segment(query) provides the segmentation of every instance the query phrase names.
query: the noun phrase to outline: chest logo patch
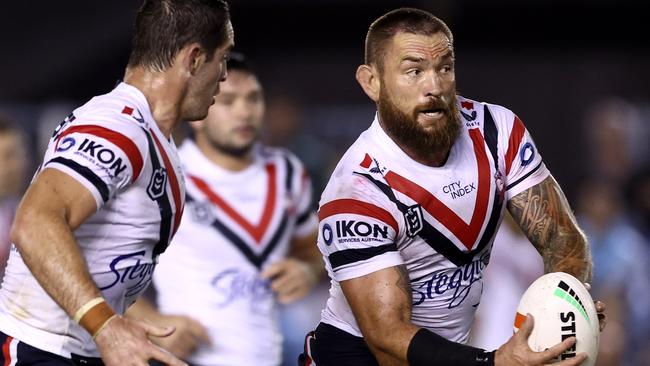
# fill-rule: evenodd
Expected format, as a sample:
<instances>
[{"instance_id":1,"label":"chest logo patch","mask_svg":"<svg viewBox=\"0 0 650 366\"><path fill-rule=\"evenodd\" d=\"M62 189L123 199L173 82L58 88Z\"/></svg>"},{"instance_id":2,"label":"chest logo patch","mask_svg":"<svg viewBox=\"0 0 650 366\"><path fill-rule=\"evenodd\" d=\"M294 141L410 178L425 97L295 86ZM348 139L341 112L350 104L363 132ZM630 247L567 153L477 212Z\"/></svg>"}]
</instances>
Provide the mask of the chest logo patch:
<instances>
[{"instance_id":1,"label":"chest logo patch","mask_svg":"<svg viewBox=\"0 0 650 366\"><path fill-rule=\"evenodd\" d=\"M408 237L414 237L422 230L423 226L423 215L421 206L418 204L408 207L404 214L407 230L406 232Z\"/></svg>"},{"instance_id":2,"label":"chest logo patch","mask_svg":"<svg viewBox=\"0 0 650 366\"><path fill-rule=\"evenodd\" d=\"M167 179L167 171L163 168L157 168L153 173L148 187L147 192L149 196L152 200L156 200L164 195Z\"/></svg>"}]
</instances>

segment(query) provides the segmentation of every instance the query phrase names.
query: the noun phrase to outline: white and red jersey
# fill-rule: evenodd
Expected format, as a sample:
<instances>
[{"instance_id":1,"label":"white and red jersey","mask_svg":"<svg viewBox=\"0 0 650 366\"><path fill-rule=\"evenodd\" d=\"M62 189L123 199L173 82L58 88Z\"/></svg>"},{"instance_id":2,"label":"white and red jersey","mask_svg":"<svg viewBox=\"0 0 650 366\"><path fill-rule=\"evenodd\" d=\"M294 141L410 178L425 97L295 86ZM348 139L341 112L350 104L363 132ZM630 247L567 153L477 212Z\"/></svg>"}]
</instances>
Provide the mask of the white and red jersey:
<instances>
[{"instance_id":1,"label":"white and red jersey","mask_svg":"<svg viewBox=\"0 0 650 366\"><path fill-rule=\"evenodd\" d=\"M530 136L520 120L508 109L459 97L462 127L445 164L440 167L425 166L408 157L386 133L376 119L347 151L334 171L320 201L318 246L324 256L331 282L330 297L322 314L322 321L356 336L362 335L341 289L339 282L365 275L391 266L406 265L411 282L413 307L412 322L455 342L466 342L482 290L482 271L488 263L493 238L502 217L506 202L515 195L545 179L549 174Z\"/></svg>"},{"instance_id":2,"label":"white and red jersey","mask_svg":"<svg viewBox=\"0 0 650 366\"><path fill-rule=\"evenodd\" d=\"M294 155L285 150L259 146L255 147L253 163L244 170L236 172L226 170L211 162L192 141L186 141L179 150L187 180L187 209L178 232L169 249L161 258L153 278L160 312L171 314L186 314L206 325L213 345L202 345L187 361L203 365L277 365L281 364L282 340L277 317L276 303L268 281L261 278L260 273L266 266L287 256L292 238L310 235L317 229L317 217L311 203L311 185L304 166Z\"/></svg>"},{"instance_id":3,"label":"white and red jersey","mask_svg":"<svg viewBox=\"0 0 650 366\"><path fill-rule=\"evenodd\" d=\"M93 279L107 301L116 312L122 313L150 283L158 255L163 252L180 224L185 194L184 181L175 145L162 134L152 116L145 96L135 87L121 82L112 92L94 98L71 114L56 130L50 142L40 169L56 169L65 173L83 185L95 198L98 210L73 232ZM34 347L67 357L72 353L97 358L99 354L89 334L77 324L49 297L30 272L16 249L13 245L0 294L0 331Z\"/></svg>"}]
</instances>

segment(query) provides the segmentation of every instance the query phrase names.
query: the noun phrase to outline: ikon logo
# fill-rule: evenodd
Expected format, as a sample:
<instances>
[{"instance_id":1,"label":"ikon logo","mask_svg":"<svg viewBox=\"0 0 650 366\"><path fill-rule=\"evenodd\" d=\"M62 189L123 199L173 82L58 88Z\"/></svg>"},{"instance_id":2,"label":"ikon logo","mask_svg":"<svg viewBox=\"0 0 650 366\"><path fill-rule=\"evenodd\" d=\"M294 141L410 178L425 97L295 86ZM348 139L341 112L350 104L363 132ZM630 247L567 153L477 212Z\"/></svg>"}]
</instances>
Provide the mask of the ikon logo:
<instances>
[{"instance_id":1,"label":"ikon logo","mask_svg":"<svg viewBox=\"0 0 650 366\"><path fill-rule=\"evenodd\" d=\"M156 200L164 195L166 186L167 176L166 170L163 168L159 168L154 171L152 175L151 180L148 187L147 192L149 196L152 200Z\"/></svg>"},{"instance_id":2,"label":"ikon logo","mask_svg":"<svg viewBox=\"0 0 650 366\"><path fill-rule=\"evenodd\" d=\"M385 239L388 237L388 228L386 225L370 224L362 221L348 220L342 220L340 221L336 221L336 234L339 238L360 236L358 237L367 237L372 235L372 237L377 238L380 236Z\"/></svg>"},{"instance_id":3,"label":"ikon logo","mask_svg":"<svg viewBox=\"0 0 650 366\"><path fill-rule=\"evenodd\" d=\"M119 157L110 149L101 144L86 138L77 149L78 152L88 155L96 159L101 163L108 167L108 169L112 171L116 177L127 168L122 159ZM62 141L58 149L69 149L71 146L67 143L68 139L67 138Z\"/></svg>"}]
</instances>

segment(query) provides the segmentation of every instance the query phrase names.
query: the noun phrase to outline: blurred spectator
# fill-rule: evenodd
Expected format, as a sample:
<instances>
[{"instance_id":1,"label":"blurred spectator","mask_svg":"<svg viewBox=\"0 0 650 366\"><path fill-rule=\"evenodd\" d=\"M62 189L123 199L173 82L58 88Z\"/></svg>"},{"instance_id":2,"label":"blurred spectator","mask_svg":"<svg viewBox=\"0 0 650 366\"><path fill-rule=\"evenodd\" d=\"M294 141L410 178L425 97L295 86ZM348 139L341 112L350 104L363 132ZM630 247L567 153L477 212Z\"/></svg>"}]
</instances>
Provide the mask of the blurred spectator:
<instances>
[{"instance_id":1,"label":"blurred spectator","mask_svg":"<svg viewBox=\"0 0 650 366\"><path fill-rule=\"evenodd\" d=\"M639 108L621 98L609 97L596 102L587 112L585 127L586 132L588 156L591 161L587 165L592 169L589 173L601 178L619 185L624 183L632 172L648 160L649 154L650 129L644 123Z\"/></svg>"},{"instance_id":2,"label":"blurred spectator","mask_svg":"<svg viewBox=\"0 0 650 366\"><path fill-rule=\"evenodd\" d=\"M646 244L650 243L650 164L646 165L646 166L634 173L628 182L626 189L627 202L630 209L630 213L632 222L635 226L645 237Z\"/></svg>"},{"instance_id":3,"label":"blurred spectator","mask_svg":"<svg viewBox=\"0 0 650 366\"><path fill-rule=\"evenodd\" d=\"M0 116L0 279L3 277L5 265L8 257L11 243L10 244L9 234L15 211L25 184L26 176L26 170L28 161L24 138L21 131L14 126L7 117Z\"/></svg>"},{"instance_id":4,"label":"blurred spectator","mask_svg":"<svg viewBox=\"0 0 650 366\"><path fill-rule=\"evenodd\" d=\"M617 189L610 183L598 179L586 180L579 189L578 206L578 219L589 240L592 250L594 269L592 297L603 300L608 306L608 319L607 326L601 334L600 351L597 366L620 365L636 365L647 364L647 355L642 356L643 350L648 347L648 333L650 329L650 275L649 271L650 259L649 248L642 235L630 224L629 219L623 210L622 202Z\"/></svg>"},{"instance_id":5,"label":"blurred spectator","mask_svg":"<svg viewBox=\"0 0 650 366\"><path fill-rule=\"evenodd\" d=\"M515 312L522 295L530 284L544 273L542 258L509 214L506 214L494 241L489 264L484 272L483 293L481 301L476 314L476 319L472 332L470 344L485 349L496 349L506 342L513 334Z\"/></svg>"},{"instance_id":6,"label":"blurred spectator","mask_svg":"<svg viewBox=\"0 0 650 366\"><path fill-rule=\"evenodd\" d=\"M589 159L585 165L589 168L588 175L591 179L585 181L578 191L579 222L590 240L594 261L593 296L606 302L608 309L608 326L601 335L600 353L597 365L629 365L646 364L650 356L650 263L650 249L648 224L650 217L650 179L648 175L650 127L638 106L618 97L607 97L593 104L586 115L585 134ZM621 192L626 194L630 211L626 210Z\"/></svg>"}]
</instances>

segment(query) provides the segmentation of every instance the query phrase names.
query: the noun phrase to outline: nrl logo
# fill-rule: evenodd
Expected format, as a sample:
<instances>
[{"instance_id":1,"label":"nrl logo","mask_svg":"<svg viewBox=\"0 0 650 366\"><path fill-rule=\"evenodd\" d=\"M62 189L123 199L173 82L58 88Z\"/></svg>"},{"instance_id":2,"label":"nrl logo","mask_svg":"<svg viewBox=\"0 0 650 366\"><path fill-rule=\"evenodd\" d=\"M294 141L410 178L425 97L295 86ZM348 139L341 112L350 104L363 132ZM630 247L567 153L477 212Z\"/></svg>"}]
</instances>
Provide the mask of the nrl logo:
<instances>
[{"instance_id":1,"label":"nrl logo","mask_svg":"<svg viewBox=\"0 0 650 366\"><path fill-rule=\"evenodd\" d=\"M167 178L167 174L165 168L157 168L153 173L148 187L147 192L149 196L152 200L156 200L164 195L166 186Z\"/></svg>"},{"instance_id":2,"label":"nrl logo","mask_svg":"<svg viewBox=\"0 0 650 366\"><path fill-rule=\"evenodd\" d=\"M415 236L422 230L423 226L423 215L421 206L416 204L417 205L410 206L403 212L404 216L406 222L407 236L411 238Z\"/></svg>"}]
</instances>

